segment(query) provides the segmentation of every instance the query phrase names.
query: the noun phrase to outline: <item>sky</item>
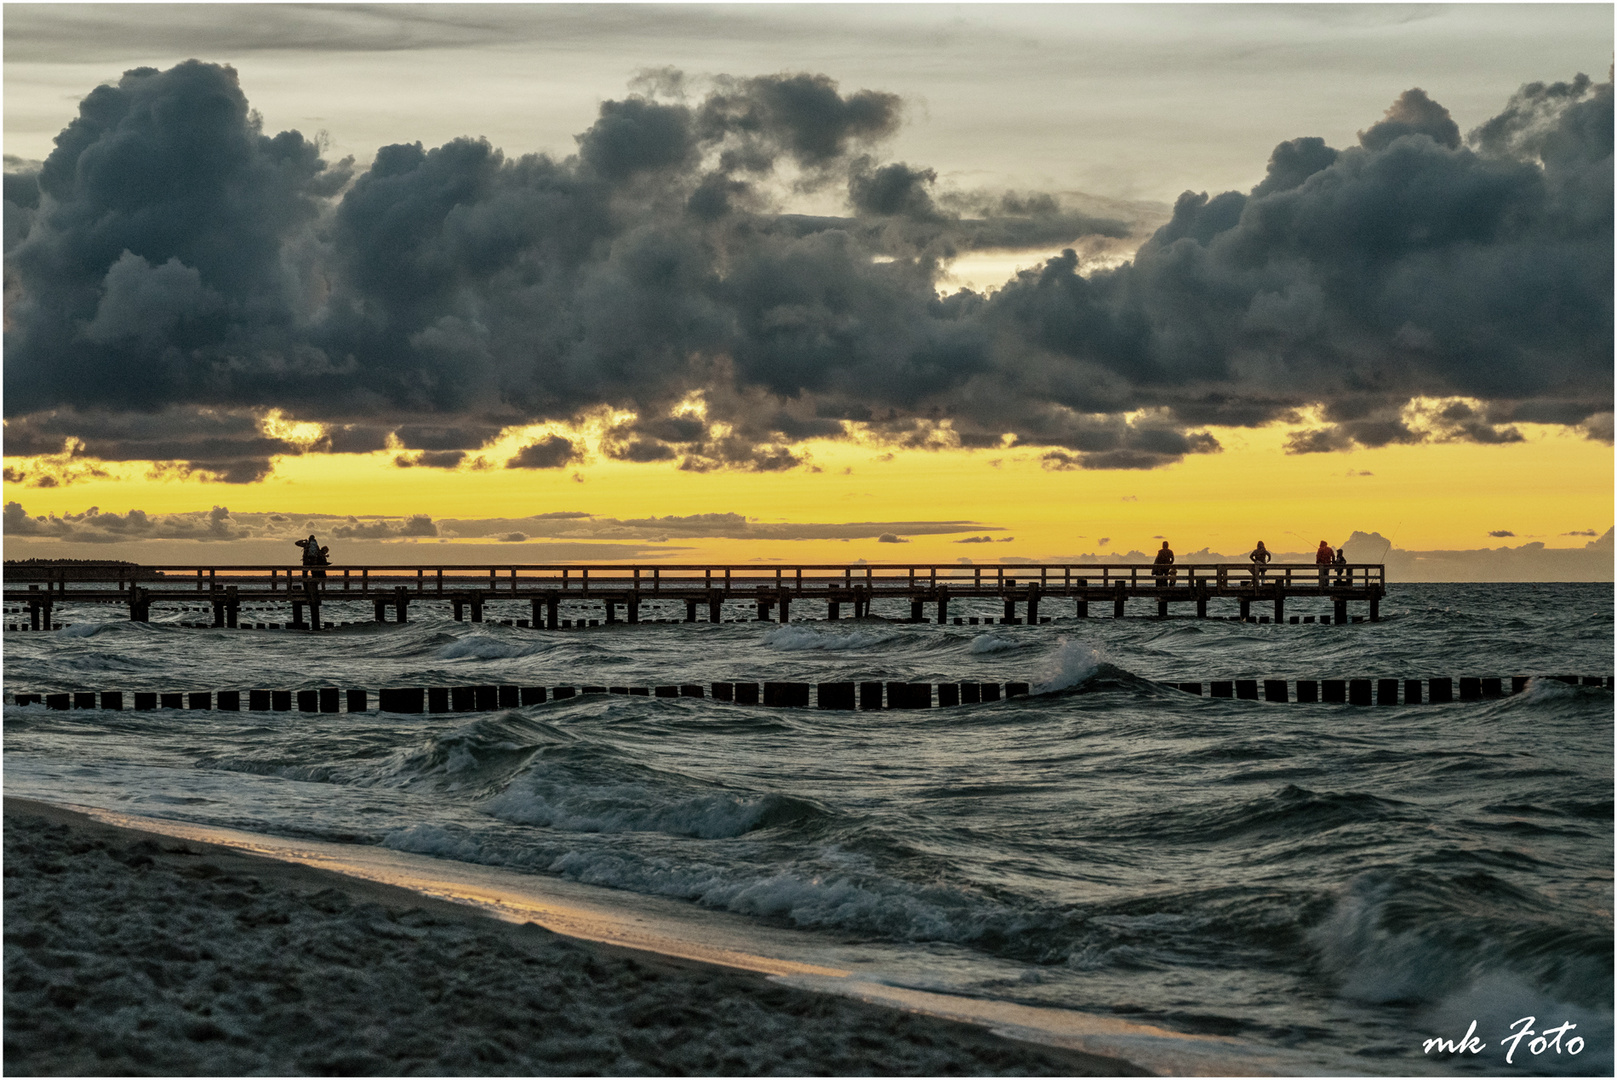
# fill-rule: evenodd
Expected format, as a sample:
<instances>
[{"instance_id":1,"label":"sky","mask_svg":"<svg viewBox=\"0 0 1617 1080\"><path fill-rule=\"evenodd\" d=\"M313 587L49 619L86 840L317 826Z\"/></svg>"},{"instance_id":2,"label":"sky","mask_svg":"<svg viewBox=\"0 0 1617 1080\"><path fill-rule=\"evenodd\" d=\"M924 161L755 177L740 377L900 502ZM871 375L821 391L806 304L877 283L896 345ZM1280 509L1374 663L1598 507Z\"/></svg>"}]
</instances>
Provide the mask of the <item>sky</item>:
<instances>
[{"instance_id":1,"label":"sky","mask_svg":"<svg viewBox=\"0 0 1617 1080\"><path fill-rule=\"evenodd\" d=\"M1612 8L1608 5L449 5L6 5L5 10L5 555L156 561L287 561L292 539L318 529L340 561L988 562L1128 556L1170 541L1181 555L1301 552L1360 533L1366 559L1389 543L1455 575L1612 578Z\"/></svg>"}]
</instances>

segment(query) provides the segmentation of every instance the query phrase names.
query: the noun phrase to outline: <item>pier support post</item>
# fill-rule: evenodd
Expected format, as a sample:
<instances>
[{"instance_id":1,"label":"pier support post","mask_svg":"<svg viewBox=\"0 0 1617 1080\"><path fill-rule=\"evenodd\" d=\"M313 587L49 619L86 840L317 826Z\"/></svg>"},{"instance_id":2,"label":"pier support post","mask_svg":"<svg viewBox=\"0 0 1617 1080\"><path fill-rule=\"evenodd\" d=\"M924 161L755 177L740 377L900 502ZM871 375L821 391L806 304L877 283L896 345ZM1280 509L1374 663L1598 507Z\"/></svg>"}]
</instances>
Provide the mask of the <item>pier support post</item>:
<instances>
[{"instance_id":1,"label":"pier support post","mask_svg":"<svg viewBox=\"0 0 1617 1080\"><path fill-rule=\"evenodd\" d=\"M638 624L639 620L639 612L640 600L638 592L632 593L626 604L627 612L627 620L630 625Z\"/></svg>"},{"instance_id":2,"label":"pier support post","mask_svg":"<svg viewBox=\"0 0 1617 1080\"><path fill-rule=\"evenodd\" d=\"M149 622L149 614L150 598L147 591L131 584L129 591L130 622Z\"/></svg>"},{"instance_id":3,"label":"pier support post","mask_svg":"<svg viewBox=\"0 0 1617 1080\"><path fill-rule=\"evenodd\" d=\"M1347 601L1343 598L1336 598L1334 602L1334 622L1339 625L1347 624L1349 620L1347 610Z\"/></svg>"},{"instance_id":4,"label":"pier support post","mask_svg":"<svg viewBox=\"0 0 1617 1080\"><path fill-rule=\"evenodd\" d=\"M322 629L320 605L320 588L315 580L311 579L304 584L304 589L309 609L310 625L311 631L318 631Z\"/></svg>"},{"instance_id":5,"label":"pier support post","mask_svg":"<svg viewBox=\"0 0 1617 1080\"><path fill-rule=\"evenodd\" d=\"M291 601L292 613L292 618L290 623L288 624L289 628L301 628L305 625L303 619L303 602L296 600Z\"/></svg>"},{"instance_id":6,"label":"pier support post","mask_svg":"<svg viewBox=\"0 0 1617 1080\"><path fill-rule=\"evenodd\" d=\"M1379 594L1372 593L1369 600L1369 621L1373 623L1379 622L1379 602L1380 598Z\"/></svg>"},{"instance_id":7,"label":"pier support post","mask_svg":"<svg viewBox=\"0 0 1617 1080\"><path fill-rule=\"evenodd\" d=\"M240 603L238 586L229 586L226 591L225 612L226 628L235 629L239 628L239 609Z\"/></svg>"},{"instance_id":8,"label":"pier support post","mask_svg":"<svg viewBox=\"0 0 1617 1080\"><path fill-rule=\"evenodd\" d=\"M686 610L685 622L690 623L696 622L698 601L693 599L685 600Z\"/></svg>"},{"instance_id":9,"label":"pier support post","mask_svg":"<svg viewBox=\"0 0 1617 1080\"><path fill-rule=\"evenodd\" d=\"M1247 622L1250 618L1250 599L1246 598L1239 599L1239 617L1242 622Z\"/></svg>"},{"instance_id":10,"label":"pier support post","mask_svg":"<svg viewBox=\"0 0 1617 1080\"><path fill-rule=\"evenodd\" d=\"M710 623L718 623L722 621L722 605L723 599L721 593L716 591L710 593L708 602L709 608L709 619Z\"/></svg>"},{"instance_id":11,"label":"pier support post","mask_svg":"<svg viewBox=\"0 0 1617 1080\"><path fill-rule=\"evenodd\" d=\"M1026 621L1028 625L1038 625L1038 608L1041 590L1037 583L1030 583L1027 590L1026 609Z\"/></svg>"},{"instance_id":12,"label":"pier support post","mask_svg":"<svg viewBox=\"0 0 1617 1080\"><path fill-rule=\"evenodd\" d=\"M604 622L608 625L616 624L617 620L617 601L611 600L605 600L604 602L606 617Z\"/></svg>"},{"instance_id":13,"label":"pier support post","mask_svg":"<svg viewBox=\"0 0 1617 1080\"><path fill-rule=\"evenodd\" d=\"M829 599L827 609L827 617L828 621L840 621L840 604L838 600L834 599Z\"/></svg>"},{"instance_id":14,"label":"pier support post","mask_svg":"<svg viewBox=\"0 0 1617 1080\"><path fill-rule=\"evenodd\" d=\"M759 598L756 602L756 607L757 617L759 621L770 621L773 604L771 600L764 598Z\"/></svg>"},{"instance_id":15,"label":"pier support post","mask_svg":"<svg viewBox=\"0 0 1617 1080\"><path fill-rule=\"evenodd\" d=\"M911 612L909 621L912 623L919 623L924 621L923 606L923 600L911 597Z\"/></svg>"},{"instance_id":16,"label":"pier support post","mask_svg":"<svg viewBox=\"0 0 1617 1080\"><path fill-rule=\"evenodd\" d=\"M453 619L456 621L464 621L464 603L463 598L459 595L452 596L452 607Z\"/></svg>"},{"instance_id":17,"label":"pier support post","mask_svg":"<svg viewBox=\"0 0 1617 1080\"><path fill-rule=\"evenodd\" d=\"M1120 583L1116 589L1114 597L1114 618L1123 618L1125 613L1125 604L1126 594L1125 587Z\"/></svg>"},{"instance_id":18,"label":"pier support post","mask_svg":"<svg viewBox=\"0 0 1617 1080\"><path fill-rule=\"evenodd\" d=\"M940 587L937 596L937 621L938 625L947 625L948 619L948 596L947 589Z\"/></svg>"},{"instance_id":19,"label":"pier support post","mask_svg":"<svg viewBox=\"0 0 1617 1080\"><path fill-rule=\"evenodd\" d=\"M1278 583L1275 587L1274 612L1274 622L1277 624L1283 623L1285 619L1285 599L1283 589Z\"/></svg>"},{"instance_id":20,"label":"pier support post","mask_svg":"<svg viewBox=\"0 0 1617 1080\"><path fill-rule=\"evenodd\" d=\"M226 625L225 614L225 604L222 596L215 590L211 597L211 602L214 628L222 628Z\"/></svg>"},{"instance_id":21,"label":"pier support post","mask_svg":"<svg viewBox=\"0 0 1617 1080\"><path fill-rule=\"evenodd\" d=\"M854 601L854 615L856 619L869 615L869 600L864 586L856 586Z\"/></svg>"},{"instance_id":22,"label":"pier support post","mask_svg":"<svg viewBox=\"0 0 1617 1080\"><path fill-rule=\"evenodd\" d=\"M1009 594L1004 597L1004 610L1002 620L1004 624L1014 625L1016 618L1015 614L1016 608L1016 603L1014 595Z\"/></svg>"},{"instance_id":23,"label":"pier support post","mask_svg":"<svg viewBox=\"0 0 1617 1080\"><path fill-rule=\"evenodd\" d=\"M779 623L784 624L789 623L789 612L790 596L786 589L782 589L779 595Z\"/></svg>"},{"instance_id":24,"label":"pier support post","mask_svg":"<svg viewBox=\"0 0 1617 1080\"><path fill-rule=\"evenodd\" d=\"M483 620L483 594L481 590L473 590L470 596L470 611L471 621L475 623L481 623Z\"/></svg>"},{"instance_id":25,"label":"pier support post","mask_svg":"<svg viewBox=\"0 0 1617 1080\"><path fill-rule=\"evenodd\" d=\"M401 625L407 623L407 609L409 601L408 589L404 586L396 586L394 590L395 621Z\"/></svg>"},{"instance_id":26,"label":"pier support post","mask_svg":"<svg viewBox=\"0 0 1617 1080\"><path fill-rule=\"evenodd\" d=\"M386 616L387 600L381 597L373 598L373 621L377 623L385 623L387 620Z\"/></svg>"},{"instance_id":27,"label":"pier support post","mask_svg":"<svg viewBox=\"0 0 1617 1080\"><path fill-rule=\"evenodd\" d=\"M1088 601L1086 598L1079 598L1076 602L1076 618L1085 619L1089 618Z\"/></svg>"},{"instance_id":28,"label":"pier support post","mask_svg":"<svg viewBox=\"0 0 1617 1080\"><path fill-rule=\"evenodd\" d=\"M1157 603L1157 618L1162 619L1167 618L1169 613L1168 600L1164 597L1159 596Z\"/></svg>"},{"instance_id":29,"label":"pier support post","mask_svg":"<svg viewBox=\"0 0 1617 1080\"><path fill-rule=\"evenodd\" d=\"M37 632L40 628L40 602L37 597L30 595L29 602L30 630ZM38 593L38 585L29 585L29 593Z\"/></svg>"},{"instance_id":30,"label":"pier support post","mask_svg":"<svg viewBox=\"0 0 1617 1080\"><path fill-rule=\"evenodd\" d=\"M1207 584L1204 580L1197 583L1196 594L1196 616L1200 619L1207 618L1208 588Z\"/></svg>"}]
</instances>

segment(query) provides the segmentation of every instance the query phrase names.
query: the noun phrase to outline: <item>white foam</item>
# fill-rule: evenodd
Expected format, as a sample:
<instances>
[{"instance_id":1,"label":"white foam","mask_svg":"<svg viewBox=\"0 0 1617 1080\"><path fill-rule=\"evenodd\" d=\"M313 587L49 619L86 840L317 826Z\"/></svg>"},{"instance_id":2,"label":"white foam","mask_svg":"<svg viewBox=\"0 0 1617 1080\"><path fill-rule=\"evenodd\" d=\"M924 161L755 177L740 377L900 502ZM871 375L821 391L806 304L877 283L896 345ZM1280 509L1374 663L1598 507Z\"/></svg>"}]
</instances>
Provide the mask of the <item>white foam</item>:
<instances>
[{"instance_id":1,"label":"white foam","mask_svg":"<svg viewBox=\"0 0 1617 1080\"><path fill-rule=\"evenodd\" d=\"M862 628L849 631L835 631L812 629L806 626L787 624L766 634L762 642L769 647L785 651L825 650L830 651L847 651L867 649L899 639L900 635L893 631Z\"/></svg>"},{"instance_id":2,"label":"white foam","mask_svg":"<svg viewBox=\"0 0 1617 1080\"><path fill-rule=\"evenodd\" d=\"M974 638L969 648L969 653L981 655L996 653L1029 647L1035 644L1033 639L1023 640L1011 637L1003 637L992 634L984 634Z\"/></svg>"},{"instance_id":3,"label":"white foam","mask_svg":"<svg viewBox=\"0 0 1617 1080\"><path fill-rule=\"evenodd\" d=\"M56 632L62 637L71 638L87 638L95 635L106 627L107 623L75 623Z\"/></svg>"},{"instance_id":4,"label":"white foam","mask_svg":"<svg viewBox=\"0 0 1617 1080\"><path fill-rule=\"evenodd\" d=\"M547 651L552 647L549 643L541 641L526 642L508 641L482 635L473 635L452 641L439 648L434 654L435 658L444 660L467 659L503 659L523 657Z\"/></svg>"},{"instance_id":5,"label":"white foam","mask_svg":"<svg viewBox=\"0 0 1617 1080\"><path fill-rule=\"evenodd\" d=\"M1091 647L1083 643L1062 638L1058 639L1059 646L1056 656L1056 671L1045 681L1031 688L1033 694L1042 694L1062 690L1078 685L1094 675L1102 662L1100 655Z\"/></svg>"}]
</instances>

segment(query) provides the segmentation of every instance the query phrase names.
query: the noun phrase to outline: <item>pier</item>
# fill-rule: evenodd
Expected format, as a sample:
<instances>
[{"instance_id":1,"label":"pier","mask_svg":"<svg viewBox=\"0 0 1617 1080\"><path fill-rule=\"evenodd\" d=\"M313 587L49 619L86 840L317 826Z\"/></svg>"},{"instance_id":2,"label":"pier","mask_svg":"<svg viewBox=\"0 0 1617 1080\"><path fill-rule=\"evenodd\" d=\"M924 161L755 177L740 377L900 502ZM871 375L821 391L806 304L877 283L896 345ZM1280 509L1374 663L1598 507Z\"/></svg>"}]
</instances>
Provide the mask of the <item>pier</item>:
<instances>
[{"instance_id":1,"label":"pier","mask_svg":"<svg viewBox=\"0 0 1617 1080\"><path fill-rule=\"evenodd\" d=\"M1260 573L1249 563L1180 564L1165 569L1150 563L1080 564L836 564L634 565L621 564L282 566L207 565L7 566L3 600L27 610L29 630L50 629L55 606L66 602L126 605L131 621L149 622L153 606L203 607L211 611L213 627L239 628L242 604L286 606L290 629L322 629L322 606L342 602L365 604L375 622L404 622L425 603L446 605L456 620L484 621L484 606L497 602L527 602L531 618L512 622L555 631L586 620L563 617L563 611L604 610L604 623L638 624L647 605L671 606L687 623L724 621L724 606L740 604L760 621L791 622L793 612L822 611L826 620L867 617L878 600L898 607L898 621L925 622L950 623L950 602L987 601L1003 612L999 624L1047 622L1053 616L1123 618L1129 601L1153 603L1156 618L1186 613L1207 619L1210 601L1233 601L1240 621L1285 623L1288 599L1328 599L1333 611L1319 622L1378 621L1386 576L1382 563L1323 567L1312 564L1271 564ZM979 618L954 615L954 624L978 624ZM1349 605L1362 605L1363 615L1352 615Z\"/></svg>"}]
</instances>

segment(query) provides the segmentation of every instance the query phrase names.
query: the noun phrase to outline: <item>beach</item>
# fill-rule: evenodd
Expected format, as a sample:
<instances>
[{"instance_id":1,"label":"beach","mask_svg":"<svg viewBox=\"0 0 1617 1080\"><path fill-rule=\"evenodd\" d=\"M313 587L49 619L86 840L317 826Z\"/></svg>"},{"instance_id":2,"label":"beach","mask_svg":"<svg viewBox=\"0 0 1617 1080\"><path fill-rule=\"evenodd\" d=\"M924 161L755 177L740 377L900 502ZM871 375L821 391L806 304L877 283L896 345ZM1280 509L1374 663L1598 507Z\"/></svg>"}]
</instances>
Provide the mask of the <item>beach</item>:
<instances>
[{"instance_id":1,"label":"beach","mask_svg":"<svg viewBox=\"0 0 1617 1080\"><path fill-rule=\"evenodd\" d=\"M110 826L49 804L7 797L4 810L5 916L5 1059L9 1075L474 1074L670 1074L1142 1075L1128 1062L1005 1039L977 1027L781 985L762 975L562 937L535 925L506 923L471 908L388 885L182 839Z\"/></svg>"}]
</instances>

